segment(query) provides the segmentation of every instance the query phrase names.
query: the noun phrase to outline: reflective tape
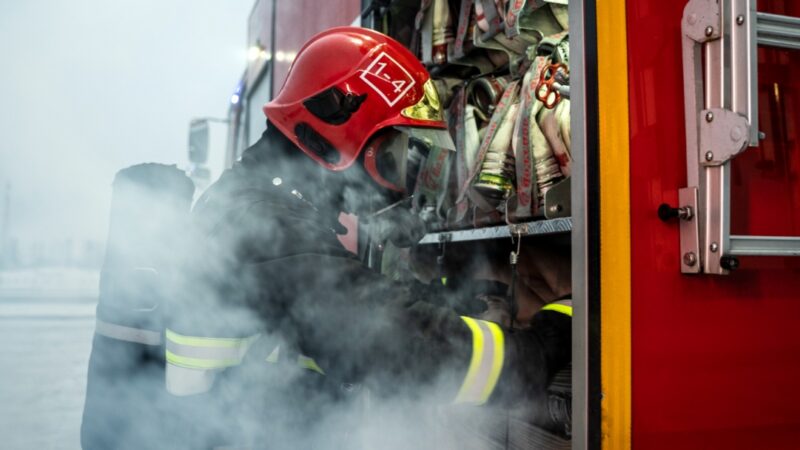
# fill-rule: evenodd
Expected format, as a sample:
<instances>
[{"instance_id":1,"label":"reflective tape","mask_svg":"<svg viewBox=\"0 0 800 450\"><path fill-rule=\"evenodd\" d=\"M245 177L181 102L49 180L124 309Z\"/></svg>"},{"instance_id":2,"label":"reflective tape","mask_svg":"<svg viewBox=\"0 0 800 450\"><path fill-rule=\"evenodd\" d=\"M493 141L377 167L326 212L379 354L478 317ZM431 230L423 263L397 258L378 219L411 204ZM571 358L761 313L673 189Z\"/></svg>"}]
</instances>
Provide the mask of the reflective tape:
<instances>
[{"instance_id":1,"label":"reflective tape","mask_svg":"<svg viewBox=\"0 0 800 450\"><path fill-rule=\"evenodd\" d=\"M325 375L325 373L316 362L314 359L304 355L298 355L297 362L300 367L305 369L314 371L322 375Z\"/></svg>"},{"instance_id":2,"label":"reflective tape","mask_svg":"<svg viewBox=\"0 0 800 450\"><path fill-rule=\"evenodd\" d=\"M476 405L483 405L488 399L496 385L503 367L504 355L504 335L499 325L492 322L461 316L472 333L473 341L473 348L472 355L468 370L463 383L453 403L464 403Z\"/></svg>"},{"instance_id":3,"label":"reflective tape","mask_svg":"<svg viewBox=\"0 0 800 450\"><path fill-rule=\"evenodd\" d=\"M542 311L547 310L558 312L567 316L572 317L573 313L573 309L570 300L568 305L566 302L556 302L548 304L541 308Z\"/></svg>"},{"instance_id":4,"label":"reflective tape","mask_svg":"<svg viewBox=\"0 0 800 450\"><path fill-rule=\"evenodd\" d=\"M314 371L322 375L326 375L324 371L317 363L313 358L301 354L297 356L297 365L301 368L309 370ZM280 354L280 346L276 346L272 351L267 357L266 362L270 363L275 364L279 362Z\"/></svg>"},{"instance_id":5,"label":"reflective tape","mask_svg":"<svg viewBox=\"0 0 800 450\"><path fill-rule=\"evenodd\" d=\"M267 355L266 361L270 363L276 363L279 361L280 355L280 346L276 346L268 356Z\"/></svg>"},{"instance_id":6,"label":"reflective tape","mask_svg":"<svg viewBox=\"0 0 800 450\"><path fill-rule=\"evenodd\" d=\"M213 385L216 375L221 369L202 369L182 367L171 363L166 364L165 380L167 391L171 394L177 396L186 396L200 394L208 392Z\"/></svg>"},{"instance_id":7,"label":"reflective tape","mask_svg":"<svg viewBox=\"0 0 800 450\"><path fill-rule=\"evenodd\" d=\"M166 333L166 357L168 363L187 368L202 369L220 369L240 364L242 359L251 345L260 335L258 334L244 338L222 338L200 337L181 335L167 328Z\"/></svg>"},{"instance_id":8,"label":"reflective tape","mask_svg":"<svg viewBox=\"0 0 800 450\"><path fill-rule=\"evenodd\" d=\"M131 327L124 326L97 319L96 324L95 333L102 336L117 340L154 346L160 345L162 341L161 332Z\"/></svg>"}]
</instances>

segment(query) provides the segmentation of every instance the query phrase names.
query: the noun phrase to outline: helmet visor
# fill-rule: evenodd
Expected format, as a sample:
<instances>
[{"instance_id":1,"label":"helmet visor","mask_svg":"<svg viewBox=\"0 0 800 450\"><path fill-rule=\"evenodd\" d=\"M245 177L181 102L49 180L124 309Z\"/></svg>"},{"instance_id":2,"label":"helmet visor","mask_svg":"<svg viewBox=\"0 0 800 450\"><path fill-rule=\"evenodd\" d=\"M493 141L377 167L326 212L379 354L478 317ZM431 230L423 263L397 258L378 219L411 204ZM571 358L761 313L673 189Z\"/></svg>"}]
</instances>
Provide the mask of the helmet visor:
<instances>
[{"instance_id":1,"label":"helmet visor","mask_svg":"<svg viewBox=\"0 0 800 450\"><path fill-rule=\"evenodd\" d=\"M436 122L441 122L445 119L438 93L432 80L428 79L423 86L424 95L417 104L404 108L400 113L405 117L418 120Z\"/></svg>"},{"instance_id":2,"label":"helmet visor","mask_svg":"<svg viewBox=\"0 0 800 450\"><path fill-rule=\"evenodd\" d=\"M401 192L405 191L409 142L409 134L390 128L371 139L366 148L364 159L364 164L368 173L378 184L391 190Z\"/></svg>"},{"instance_id":3,"label":"helmet visor","mask_svg":"<svg viewBox=\"0 0 800 450\"><path fill-rule=\"evenodd\" d=\"M394 191L409 193L413 192L419 173L425 164L425 160L431 147L435 146L450 150L455 150L455 146L448 131L439 129L406 127L395 127L384 130L370 140L366 148L364 164L367 171L374 180L379 184Z\"/></svg>"}]
</instances>

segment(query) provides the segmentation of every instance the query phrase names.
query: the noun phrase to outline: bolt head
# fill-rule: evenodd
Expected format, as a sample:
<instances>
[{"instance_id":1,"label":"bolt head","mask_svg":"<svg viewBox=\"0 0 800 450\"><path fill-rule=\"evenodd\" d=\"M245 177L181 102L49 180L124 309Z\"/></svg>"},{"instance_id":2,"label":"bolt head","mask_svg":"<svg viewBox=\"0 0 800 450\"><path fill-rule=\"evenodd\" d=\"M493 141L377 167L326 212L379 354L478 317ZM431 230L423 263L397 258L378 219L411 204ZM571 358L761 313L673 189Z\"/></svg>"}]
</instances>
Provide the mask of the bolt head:
<instances>
[{"instance_id":1,"label":"bolt head","mask_svg":"<svg viewBox=\"0 0 800 450\"><path fill-rule=\"evenodd\" d=\"M759 140L763 140L766 139L766 133L764 132L759 131L758 136Z\"/></svg>"},{"instance_id":2,"label":"bolt head","mask_svg":"<svg viewBox=\"0 0 800 450\"><path fill-rule=\"evenodd\" d=\"M707 112L705 116L705 120L708 122L712 122L714 118L714 117L713 113L709 111L710 112Z\"/></svg>"},{"instance_id":3,"label":"bolt head","mask_svg":"<svg viewBox=\"0 0 800 450\"><path fill-rule=\"evenodd\" d=\"M738 17L737 15L736 21L737 25L741 25L744 24L745 19L743 15L739 15Z\"/></svg>"},{"instance_id":4,"label":"bolt head","mask_svg":"<svg viewBox=\"0 0 800 450\"><path fill-rule=\"evenodd\" d=\"M713 152L709 151L707 153L706 151L705 157L706 161L712 161L714 157Z\"/></svg>"},{"instance_id":5,"label":"bolt head","mask_svg":"<svg viewBox=\"0 0 800 450\"><path fill-rule=\"evenodd\" d=\"M697 258L694 252L688 252L683 255L683 261L685 265L690 266L694 266L697 262Z\"/></svg>"},{"instance_id":6,"label":"bolt head","mask_svg":"<svg viewBox=\"0 0 800 450\"><path fill-rule=\"evenodd\" d=\"M719 248L718 243L714 242L713 241L710 245L710 250L715 253L717 252Z\"/></svg>"},{"instance_id":7,"label":"bolt head","mask_svg":"<svg viewBox=\"0 0 800 450\"><path fill-rule=\"evenodd\" d=\"M560 204L556 204L549 207L549 212L554 213L560 212L562 209L562 208Z\"/></svg>"},{"instance_id":8,"label":"bolt head","mask_svg":"<svg viewBox=\"0 0 800 450\"><path fill-rule=\"evenodd\" d=\"M744 135L744 133L741 127L736 126L731 129L730 133L730 137L732 141L736 142L740 140L741 140Z\"/></svg>"},{"instance_id":9,"label":"bolt head","mask_svg":"<svg viewBox=\"0 0 800 450\"><path fill-rule=\"evenodd\" d=\"M705 34L708 38L709 37L713 34L714 30L713 27L709 26L705 28Z\"/></svg>"}]
</instances>

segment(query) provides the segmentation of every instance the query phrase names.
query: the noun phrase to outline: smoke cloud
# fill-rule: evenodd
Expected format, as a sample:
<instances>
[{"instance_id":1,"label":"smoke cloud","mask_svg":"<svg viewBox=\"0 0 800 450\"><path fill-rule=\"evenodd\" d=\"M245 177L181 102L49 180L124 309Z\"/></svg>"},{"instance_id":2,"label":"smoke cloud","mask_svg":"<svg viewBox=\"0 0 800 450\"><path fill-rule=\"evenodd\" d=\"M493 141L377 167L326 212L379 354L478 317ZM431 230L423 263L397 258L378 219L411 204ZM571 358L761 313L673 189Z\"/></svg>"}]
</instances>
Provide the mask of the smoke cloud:
<instances>
[{"instance_id":1,"label":"smoke cloud","mask_svg":"<svg viewBox=\"0 0 800 450\"><path fill-rule=\"evenodd\" d=\"M450 405L467 369L459 341L429 339L420 329L437 332L435 325L422 328L408 319L428 320L431 307L454 308L458 313L480 317L490 306L482 295L503 296L510 281L506 245L462 246L403 249L384 242L387 277L362 269L360 260L344 258L334 235L336 217L343 205L357 205L359 213L385 206L394 199L377 195L372 183L355 172L342 176L324 172L299 151L273 144L244 154L243 161L198 200L191 221L187 217L189 194L176 172L169 175L176 181L125 196L117 185L112 217L99 317L105 312L155 331L165 327L185 335L253 339L240 365L205 372L212 379L206 392L179 397L165 392L162 347L131 344L103 352L104 337L95 337L94 380L90 374L84 430L85 439L139 448L422 448L509 448L509 429L524 426L543 409L521 397L515 407ZM542 303L569 292L569 266L562 243L534 242L522 251L548 263L527 265L520 278L520 323L523 327ZM144 280L134 269L152 266L159 276ZM296 364L299 356L313 358L320 372ZM278 362L269 360L278 348ZM408 370L411 365L432 370ZM436 373L432 379L419 374ZM184 201L169 201L171 195Z\"/></svg>"}]
</instances>

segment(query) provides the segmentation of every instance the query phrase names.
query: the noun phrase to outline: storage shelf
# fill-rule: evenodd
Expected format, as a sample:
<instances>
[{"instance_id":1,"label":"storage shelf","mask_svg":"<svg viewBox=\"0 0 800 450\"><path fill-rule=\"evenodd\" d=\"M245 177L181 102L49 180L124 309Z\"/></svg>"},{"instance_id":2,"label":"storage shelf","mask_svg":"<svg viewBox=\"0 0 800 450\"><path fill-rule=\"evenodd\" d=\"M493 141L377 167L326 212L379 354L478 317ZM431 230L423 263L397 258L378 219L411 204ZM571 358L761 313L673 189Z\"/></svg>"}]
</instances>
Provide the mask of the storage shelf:
<instances>
[{"instance_id":1,"label":"storage shelf","mask_svg":"<svg viewBox=\"0 0 800 450\"><path fill-rule=\"evenodd\" d=\"M419 245L432 244L436 244L444 242L455 242L510 238L517 235L526 236L551 234L568 232L572 230L572 219L570 217L545 220L541 220L509 225L493 226L474 229L447 231L426 234L424 238L419 242Z\"/></svg>"}]
</instances>

